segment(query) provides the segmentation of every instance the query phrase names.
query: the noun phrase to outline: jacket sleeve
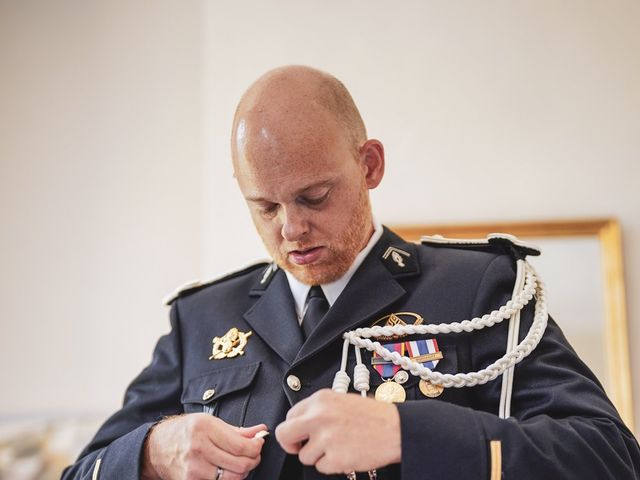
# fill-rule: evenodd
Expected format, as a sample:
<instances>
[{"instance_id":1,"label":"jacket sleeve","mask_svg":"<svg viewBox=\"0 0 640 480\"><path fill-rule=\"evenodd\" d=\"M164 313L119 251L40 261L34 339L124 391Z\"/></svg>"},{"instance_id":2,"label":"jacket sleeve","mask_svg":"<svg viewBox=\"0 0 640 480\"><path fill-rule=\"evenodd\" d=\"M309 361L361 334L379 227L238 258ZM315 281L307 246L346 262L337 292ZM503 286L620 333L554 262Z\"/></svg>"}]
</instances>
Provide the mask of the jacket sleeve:
<instances>
[{"instance_id":1,"label":"jacket sleeve","mask_svg":"<svg viewBox=\"0 0 640 480\"><path fill-rule=\"evenodd\" d=\"M142 448L149 430L157 421L168 415L183 413L180 398L182 387L180 334L176 302L170 313L171 325L171 332L160 338L155 348L151 362L129 386L125 394L123 407L105 422L74 464L66 468L62 476L62 480L79 479L138 479L140 475Z\"/></svg>"},{"instance_id":2,"label":"jacket sleeve","mask_svg":"<svg viewBox=\"0 0 640 480\"><path fill-rule=\"evenodd\" d=\"M569 345L556 323L550 318L548 326L538 347L515 368L510 419L501 419L497 416L501 385L501 377L482 386L473 387L473 409L438 401L414 401L399 405L403 451L401 467L403 480L417 478L416 473L428 471L430 478L484 480L496 478L521 480L570 478L591 479L640 479L640 453L637 441L623 423L598 381ZM479 317L503 304L511 297L515 273L509 256L498 256L489 264L479 285L472 314ZM474 371L480 370L505 354L508 326L508 321L471 334L470 349ZM520 340L527 334L533 318L533 301L521 314ZM499 455L491 456L491 441L500 441ZM491 468L499 470L491 476Z\"/></svg>"}]
</instances>

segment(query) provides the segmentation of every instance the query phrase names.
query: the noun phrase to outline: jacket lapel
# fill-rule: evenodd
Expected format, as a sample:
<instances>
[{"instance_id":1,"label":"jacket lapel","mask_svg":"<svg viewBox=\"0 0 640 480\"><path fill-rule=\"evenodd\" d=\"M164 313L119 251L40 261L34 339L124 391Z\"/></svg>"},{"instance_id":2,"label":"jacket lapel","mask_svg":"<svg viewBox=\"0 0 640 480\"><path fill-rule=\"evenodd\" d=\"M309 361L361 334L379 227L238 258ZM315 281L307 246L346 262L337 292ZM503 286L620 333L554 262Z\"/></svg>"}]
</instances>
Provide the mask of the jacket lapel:
<instances>
[{"instance_id":1,"label":"jacket lapel","mask_svg":"<svg viewBox=\"0 0 640 480\"><path fill-rule=\"evenodd\" d=\"M395 278L419 274L417 258L410 256L416 254L415 246L408 244L386 229L384 234L357 271L329 311L304 344L295 360L294 365L302 362L341 337L343 333L361 325L366 321L371 323L381 316L388 312L381 313L391 305L405 295L406 291ZM408 270L399 274L387 265L383 257L390 247L401 247L403 252L408 253L411 261L402 262Z\"/></svg>"},{"instance_id":2,"label":"jacket lapel","mask_svg":"<svg viewBox=\"0 0 640 480\"><path fill-rule=\"evenodd\" d=\"M290 365L298 353L303 343L302 333L296 316L294 303L285 274L279 268L270 280L268 286L261 291L261 297L243 316L258 336L264 340L265 344L275 351L283 359Z\"/></svg>"}]
</instances>

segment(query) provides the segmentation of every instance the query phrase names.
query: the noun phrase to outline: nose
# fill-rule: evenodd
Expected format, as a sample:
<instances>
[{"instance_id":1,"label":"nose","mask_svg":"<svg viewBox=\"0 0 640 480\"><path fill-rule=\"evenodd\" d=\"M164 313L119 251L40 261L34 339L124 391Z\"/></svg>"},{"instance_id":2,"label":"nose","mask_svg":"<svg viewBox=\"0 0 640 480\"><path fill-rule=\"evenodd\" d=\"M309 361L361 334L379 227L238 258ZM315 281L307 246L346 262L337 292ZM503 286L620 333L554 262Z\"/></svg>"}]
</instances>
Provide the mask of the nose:
<instances>
[{"instance_id":1,"label":"nose","mask_svg":"<svg viewBox=\"0 0 640 480\"><path fill-rule=\"evenodd\" d=\"M298 207L293 206L291 207L284 207L281 209L282 221L282 225L281 234L284 239L291 242L298 241L306 234L308 233L309 227L308 220L304 212Z\"/></svg>"}]
</instances>

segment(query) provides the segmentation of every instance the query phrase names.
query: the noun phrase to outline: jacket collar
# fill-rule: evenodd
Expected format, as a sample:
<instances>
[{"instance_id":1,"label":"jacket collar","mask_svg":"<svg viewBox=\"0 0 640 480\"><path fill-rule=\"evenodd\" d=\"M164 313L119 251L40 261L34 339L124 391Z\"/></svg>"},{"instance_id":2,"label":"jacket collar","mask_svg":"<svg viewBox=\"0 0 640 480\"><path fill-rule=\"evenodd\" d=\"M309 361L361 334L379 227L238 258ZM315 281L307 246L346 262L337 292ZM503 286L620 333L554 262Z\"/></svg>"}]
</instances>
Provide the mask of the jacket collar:
<instances>
[{"instance_id":1,"label":"jacket collar","mask_svg":"<svg viewBox=\"0 0 640 480\"><path fill-rule=\"evenodd\" d=\"M279 269L273 269L265 282L265 275L260 277L261 282L251 290L251 295L257 295L261 297L243 316L257 334L264 339L265 343L290 365L300 363L339 338L343 333L367 322L371 323L389 306L404 296L406 292L398 280L402 278L419 275L420 271L416 245L406 242L385 227L382 236L353 276L341 294L309 338L304 342L295 311L294 301L284 272Z\"/></svg>"}]
</instances>

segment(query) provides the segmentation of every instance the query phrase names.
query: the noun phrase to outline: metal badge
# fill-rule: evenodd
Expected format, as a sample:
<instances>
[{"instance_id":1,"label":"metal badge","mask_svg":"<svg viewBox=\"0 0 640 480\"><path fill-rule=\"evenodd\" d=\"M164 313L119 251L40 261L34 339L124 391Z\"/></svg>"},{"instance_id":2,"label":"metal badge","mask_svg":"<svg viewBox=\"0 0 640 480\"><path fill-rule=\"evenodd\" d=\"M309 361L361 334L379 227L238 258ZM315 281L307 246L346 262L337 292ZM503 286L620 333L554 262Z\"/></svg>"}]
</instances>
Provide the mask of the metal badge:
<instances>
[{"instance_id":1,"label":"metal badge","mask_svg":"<svg viewBox=\"0 0 640 480\"><path fill-rule=\"evenodd\" d=\"M424 320L423 317L416 313L410 312L399 312L395 313L392 313L381 318L375 321L371 326L385 326L383 327L399 325L418 325L422 324ZM377 340L387 341L392 340L396 340L407 335L393 335L391 336L378 336Z\"/></svg>"},{"instance_id":2,"label":"metal badge","mask_svg":"<svg viewBox=\"0 0 640 480\"><path fill-rule=\"evenodd\" d=\"M213 344L212 353L209 359L213 359L217 360L227 358L232 358L244 354L244 349L247 344L247 338L252 334L252 330L246 333L240 332L237 328L233 327L226 334L221 337L214 337L212 341Z\"/></svg>"},{"instance_id":3,"label":"metal badge","mask_svg":"<svg viewBox=\"0 0 640 480\"><path fill-rule=\"evenodd\" d=\"M403 387L399 384L393 381L386 381L377 387L375 394L375 399L379 401L390 403L403 403L406 399L406 393Z\"/></svg>"},{"instance_id":4,"label":"metal badge","mask_svg":"<svg viewBox=\"0 0 640 480\"><path fill-rule=\"evenodd\" d=\"M405 256L407 258L411 257L410 253L396 247L391 246L387 249L383 255L383 259L387 260L390 256L392 260L400 268L406 268L405 260Z\"/></svg>"},{"instance_id":5,"label":"metal badge","mask_svg":"<svg viewBox=\"0 0 640 480\"><path fill-rule=\"evenodd\" d=\"M423 395L430 398L435 398L439 396L443 393L444 389L443 385L436 385L423 379L421 379L419 383L419 388Z\"/></svg>"},{"instance_id":6,"label":"metal badge","mask_svg":"<svg viewBox=\"0 0 640 480\"><path fill-rule=\"evenodd\" d=\"M407 371L403 370L400 370L394 375L393 379L395 382L401 385L407 382L409 378L409 375Z\"/></svg>"}]
</instances>

